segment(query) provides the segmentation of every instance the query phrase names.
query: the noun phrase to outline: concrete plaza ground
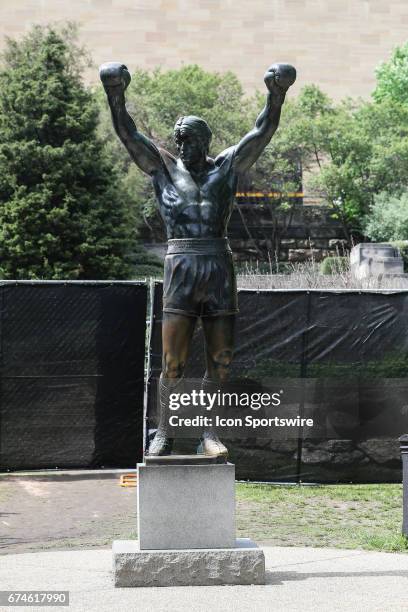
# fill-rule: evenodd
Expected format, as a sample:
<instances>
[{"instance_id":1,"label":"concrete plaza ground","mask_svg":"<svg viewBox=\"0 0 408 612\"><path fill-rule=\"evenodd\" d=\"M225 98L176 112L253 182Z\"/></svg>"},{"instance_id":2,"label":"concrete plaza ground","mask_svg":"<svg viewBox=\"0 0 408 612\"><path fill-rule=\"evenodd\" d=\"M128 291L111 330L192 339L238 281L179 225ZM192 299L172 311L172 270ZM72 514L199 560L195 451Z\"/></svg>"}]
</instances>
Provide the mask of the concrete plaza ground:
<instances>
[{"instance_id":1,"label":"concrete plaza ground","mask_svg":"<svg viewBox=\"0 0 408 612\"><path fill-rule=\"evenodd\" d=\"M400 612L408 610L408 555L347 550L282 547L269 547L264 547L267 571L267 584L263 586L232 586L122 589L114 588L111 573L111 552L106 550L60 551L36 553L11 554L0 557L0 579L1 589L70 590L70 608L38 607L28 609L43 610L60 610L112 612L225 612L235 611L265 612L272 609L281 612L347 612Z\"/></svg>"},{"instance_id":2,"label":"concrete plaza ground","mask_svg":"<svg viewBox=\"0 0 408 612\"><path fill-rule=\"evenodd\" d=\"M269 529L274 539L260 542L266 556L267 582L266 586L200 587L122 589L114 588L111 571L112 561L111 544L113 539L128 539L136 536L136 517L135 490L119 487L119 471L87 472L66 472L1 475L0 480L0 590L70 590L70 608L27 608L35 610L51 610L143 612L217 612L238 611L263 612L267 610L314 612L336 611L389 612L408 610L408 554L376 552L335 548L319 548L275 545L283 542L279 535L280 528L271 515ZM241 499L238 503L238 515L245 530L258 519L259 507ZM20 609L0 606L0 611ZM336 512L345 512L344 504Z\"/></svg>"}]
</instances>

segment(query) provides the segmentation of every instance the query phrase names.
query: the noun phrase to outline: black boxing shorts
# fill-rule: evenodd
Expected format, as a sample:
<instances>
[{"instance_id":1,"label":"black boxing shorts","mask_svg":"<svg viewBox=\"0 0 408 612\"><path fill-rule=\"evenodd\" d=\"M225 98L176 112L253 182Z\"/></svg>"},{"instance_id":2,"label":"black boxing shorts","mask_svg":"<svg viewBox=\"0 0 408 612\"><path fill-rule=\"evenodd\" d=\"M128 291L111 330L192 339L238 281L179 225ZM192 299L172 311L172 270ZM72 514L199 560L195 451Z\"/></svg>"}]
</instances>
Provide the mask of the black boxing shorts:
<instances>
[{"instance_id":1,"label":"black boxing shorts","mask_svg":"<svg viewBox=\"0 0 408 612\"><path fill-rule=\"evenodd\" d=\"M232 253L227 238L183 238L181 239L170 239L164 265L163 298L163 311L197 317L205 317L238 313L238 304L236 282Z\"/></svg>"}]
</instances>

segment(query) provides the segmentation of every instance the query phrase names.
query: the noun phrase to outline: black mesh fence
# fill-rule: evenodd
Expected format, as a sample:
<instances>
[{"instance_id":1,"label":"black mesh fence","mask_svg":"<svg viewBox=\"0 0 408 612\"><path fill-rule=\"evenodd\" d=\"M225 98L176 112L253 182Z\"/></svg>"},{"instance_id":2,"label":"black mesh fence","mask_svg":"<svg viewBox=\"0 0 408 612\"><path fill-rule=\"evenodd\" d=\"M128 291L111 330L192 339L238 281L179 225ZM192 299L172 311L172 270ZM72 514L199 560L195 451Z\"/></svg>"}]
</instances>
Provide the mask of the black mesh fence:
<instances>
[{"instance_id":1,"label":"black mesh fence","mask_svg":"<svg viewBox=\"0 0 408 612\"><path fill-rule=\"evenodd\" d=\"M1 282L0 288L0 470L82 467L133 467L143 454L143 399L147 284L142 282Z\"/></svg>"},{"instance_id":2,"label":"black mesh fence","mask_svg":"<svg viewBox=\"0 0 408 612\"><path fill-rule=\"evenodd\" d=\"M318 439L300 437L286 440L259 438L222 439L228 444L231 459L236 465L237 477L241 479L317 482L401 482L401 464L397 437L408 430L408 292L337 291L303 290L240 290L234 358L230 377L236 383L260 389L265 380L305 380L312 391L309 400L318 404L320 412L330 409L331 428L335 434ZM161 370L161 346L162 284L156 282L152 296L153 311L150 344L150 364L147 409L148 418L147 435L154 433L155 423L153 417L157 404L156 382ZM201 378L205 369L202 329L197 325L186 372L187 378ZM354 419L350 421L349 404L352 398L356 405ZM186 440L178 440L180 452L185 449Z\"/></svg>"}]
</instances>

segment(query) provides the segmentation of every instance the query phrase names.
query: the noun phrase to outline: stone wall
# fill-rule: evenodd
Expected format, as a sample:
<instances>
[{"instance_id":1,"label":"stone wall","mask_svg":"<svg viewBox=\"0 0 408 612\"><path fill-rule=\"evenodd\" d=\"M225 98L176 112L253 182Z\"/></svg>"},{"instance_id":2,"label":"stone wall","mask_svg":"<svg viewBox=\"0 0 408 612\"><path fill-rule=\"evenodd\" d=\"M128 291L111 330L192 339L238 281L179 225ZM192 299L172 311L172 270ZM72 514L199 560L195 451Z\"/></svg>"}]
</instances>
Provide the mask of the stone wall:
<instances>
[{"instance_id":1,"label":"stone wall","mask_svg":"<svg viewBox=\"0 0 408 612\"><path fill-rule=\"evenodd\" d=\"M277 257L279 261L295 263L313 259L318 262L327 256L343 254L347 244L341 223L337 220L331 218L330 208L322 206L306 206L297 205L289 225L287 215L277 217L272 215L267 207L257 206L253 204L243 205L235 205L228 229L228 235L236 262L253 261L274 261ZM166 247L164 229L159 215L151 222L154 232L155 239L146 226L142 228L141 238L147 248L159 256L164 258Z\"/></svg>"},{"instance_id":2,"label":"stone wall","mask_svg":"<svg viewBox=\"0 0 408 612\"><path fill-rule=\"evenodd\" d=\"M238 75L247 91L252 92L256 88L263 89L262 75L266 67L274 61L289 61L298 68L298 82L293 91L308 83L315 82L336 99L346 96L368 96L373 87L375 67L387 58L394 46L407 40L408 6L407 0L255 0L129 0L0 0L0 49L4 46L5 36L20 37L35 23L74 20L81 24L81 40L90 49L95 65L86 74L88 81L97 82L97 65L105 61L118 60L126 62L132 72L137 66L149 69L159 65L165 68L178 68L184 63L197 63L210 70L233 71Z\"/></svg>"},{"instance_id":3,"label":"stone wall","mask_svg":"<svg viewBox=\"0 0 408 612\"><path fill-rule=\"evenodd\" d=\"M296 207L289 225L287 214L280 217L272 216L266 208L258 206L240 204L240 211L235 207L229 226L229 233L231 247L238 262L250 259L264 260L277 258L282 262L297 263L312 259L318 262L323 260L327 256L342 254L347 244L342 226L338 220L332 219L330 209L323 206Z\"/></svg>"}]
</instances>

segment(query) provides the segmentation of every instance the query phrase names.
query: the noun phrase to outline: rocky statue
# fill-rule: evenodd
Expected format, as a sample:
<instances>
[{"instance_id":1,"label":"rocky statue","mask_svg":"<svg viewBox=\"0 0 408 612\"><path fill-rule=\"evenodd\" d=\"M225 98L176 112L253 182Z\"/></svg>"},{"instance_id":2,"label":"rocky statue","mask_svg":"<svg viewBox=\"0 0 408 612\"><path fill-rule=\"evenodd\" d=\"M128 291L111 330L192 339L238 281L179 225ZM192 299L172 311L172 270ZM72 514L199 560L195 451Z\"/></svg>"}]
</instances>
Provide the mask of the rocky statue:
<instances>
[{"instance_id":1,"label":"rocky statue","mask_svg":"<svg viewBox=\"0 0 408 612\"><path fill-rule=\"evenodd\" d=\"M107 95L116 132L136 164L152 180L161 216L167 229L168 245L164 268L162 337L163 341L162 373L159 381L160 409L158 429L147 451L149 456L170 455L173 441L167 433L168 398L181 382L197 318L201 317L206 349L206 370L202 385L208 391L217 391L227 377L233 355L234 325L238 309L236 283L232 254L227 237L227 227L234 202L238 177L252 166L270 141L279 124L281 109L288 89L296 80L296 70L289 64L274 64L265 72L264 80L268 90L266 104L256 121L253 129L237 144L226 149L214 158L208 156L212 133L205 120L195 116L181 116L174 126L174 138L178 157L157 146L148 138L139 132L125 106L125 91L131 80L127 67L121 63L111 62L100 66L100 77ZM227 456L227 449L212 430L204 430L201 439L202 452L209 456Z\"/></svg>"}]
</instances>

